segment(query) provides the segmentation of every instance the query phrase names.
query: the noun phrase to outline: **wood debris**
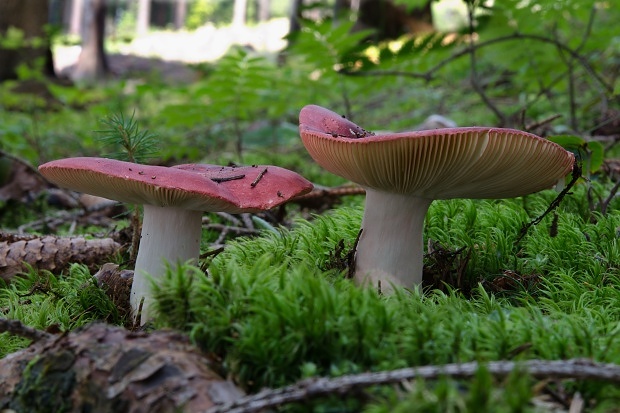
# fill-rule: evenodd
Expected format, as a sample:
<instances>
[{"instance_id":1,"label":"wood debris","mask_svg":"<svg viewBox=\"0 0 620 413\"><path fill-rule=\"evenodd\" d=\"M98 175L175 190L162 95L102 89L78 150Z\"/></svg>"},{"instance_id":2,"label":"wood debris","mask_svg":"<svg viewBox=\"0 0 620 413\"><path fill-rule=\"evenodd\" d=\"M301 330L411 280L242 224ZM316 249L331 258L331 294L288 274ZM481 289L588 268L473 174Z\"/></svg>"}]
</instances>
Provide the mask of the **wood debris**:
<instances>
[{"instance_id":1,"label":"wood debris","mask_svg":"<svg viewBox=\"0 0 620 413\"><path fill-rule=\"evenodd\" d=\"M336 187L326 187L318 185L315 185L313 190L306 194L295 197L289 202L294 203L306 208L314 209L319 211L323 211L333 207L341 202L341 197L352 195L365 195L365 189L358 185L354 184L346 184Z\"/></svg>"},{"instance_id":2,"label":"wood debris","mask_svg":"<svg viewBox=\"0 0 620 413\"><path fill-rule=\"evenodd\" d=\"M443 377L470 380L484 366L491 375L500 378L513 374L516 370L542 380L557 379L606 381L612 383L620 383L620 365L599 363L588 359L548 360L534 360L520 361L492 361L485 363L473 362L403 368L398 370L361 373L330 378L324 377L308 378L291 385L276 389L265 389L255 394L244 397L227 404L217 405L209 409L206 413L259 413L277 407L292 403L306 403L311 400L331 396L342 398L355 394L359 395L361 390L374 386L393 384L402 385L416 379L433 380Z\"/></svg>"},{"instance_id":3,"label":"wood debris","mask_svg":"<svg viewBox=\"0 0 620 413\"><path fill-rule=\"evenodd\" d=\"M92 412L124 412L128 413L149 412L203 412L217 404L230 403L244 394L230 382L225 380L213 371L207 358L190 344L186 336L170 331L159 331L151 333L133 332L118 327L102 324L92 324L60 336L44 334L28 348L12 354L0 360L0 411L33 412L37 411Z\"/></svg>"},{"instance_id":4,"label":"wood debris","mask_svg":"<svg viewBox=\"0 0 620 413\"><path fill-rule=\"evenodd\" d=\"M133 278L133 271L121 269L118 264L110 263L105 263L93 277L97 280L98 287L102 288L108 297L114 304L118 311L121 318L127 318L131 313L130 297Z\"/></svg>"}]
</instances>

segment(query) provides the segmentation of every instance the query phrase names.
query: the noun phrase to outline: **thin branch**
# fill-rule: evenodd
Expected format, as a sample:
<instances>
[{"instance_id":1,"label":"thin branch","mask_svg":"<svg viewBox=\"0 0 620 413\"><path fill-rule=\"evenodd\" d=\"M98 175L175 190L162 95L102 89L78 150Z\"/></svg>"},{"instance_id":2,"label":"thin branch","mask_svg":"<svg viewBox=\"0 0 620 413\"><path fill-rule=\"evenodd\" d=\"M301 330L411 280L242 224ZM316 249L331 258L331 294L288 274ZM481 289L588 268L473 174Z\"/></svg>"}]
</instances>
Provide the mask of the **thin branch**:
<instances>
[{"instance_id":1,"label":"thin branch","mask_svg":"<svg viewBox=\"0 0 620 413\"><path fill-rule=\"evenodd\" d=\"M257 229L235 226L227 225L216 223L210 223L205 226L206 229L217 231L221 231L231 232L237 235L256 235L260 234L260 231L256 230Z\"/></svg>"},{"instance_id":2,"label":"thin branch","mask_svg":"<svg viewBox=\"0 0 620 413\"><path fill-rule=\"evenodd\" d=\"M530 124L524 125L524 129L529 132L546 125L556 120L557 119L562 117L562 115L560 114L555 114L539 121L536 121Z\"/></svg>"},{"instance_id":3,"label":"thin branch","mask_svg":"<svg viewBox=\"0 0 620 413\"><path fill-rule=\"evenodd\" d=\"M209 409L206 413L254 413L286 404L306 401L317 398L333 395L341 396L351 394L357 390L378 385L396 384L416 379L437 379L443 377L466 379L473 377L482 365L495 377L504 377L515 371L523 371L536 378L576 379L583 380L598 380L620 383L620 365L599 363L584 359L572 359L555 361L541 360L532 360L520 362L510 361L497 361L485 363L472 362L459 364L449 364L437 366L426 366L382 372L364 373L333 378L316 378L304 380L290 386L278 389L266 389L254 395L244 397L232 403L218 405Z\"/></svg>"},{"instance_id":4,"label":"thin branch","mask_svg":"<svg viewBox=\"0 0 620 413\"><path fill-rule=\"evenodd\" d=\"M550 204L549 206L542 214L523 226L520 231L520 234L515 243L517 244L523 239L527 232L532 226L536 225L541 222L544 217L557 208L563 199L569 192L572 187L576 184L577 180L581 177L582 169L581 165L576 159L573 166L571 180L566 186Z\"/></svg>"},{"instance_id":5,"label":"thin branch","mask_svg":"<svg viewBox=\"0 0 620 413\"><path fill-rule=\"evenodd\" d=\"M45 331L36 329L25 325L19 320L12 320L4 318L0 318L0 333L6 332L10 334L22 337L33 341L37 341L41 339L47 339L53 336L53 335Z\"/></svg>"},{"instance_id":6,"label":"thin branch","mask_svg":"<svg viewBox=\"0 0 620 413\"><path fill-rule=\"evenodd\" d=\"M429 82L435 78L438 71L452 62L471 53L471 48L480 49L500 43L511 41L526 40L533 40L554 45L567 53L578 62L603 89L603 92L609 93L613 93L613 86L606 83L604 79L597 73L584 56L580 55L579 52L571 48L567 44L559 43L557 40L540 35L515 32L515 33L499 37L482 42L477 43L464 48L443 60L425 72L407 72L395 70L355 71L341 70L340 73L348 75L359 76L401 76L422 79Z\"/></svg>"},{"instance_id":7,"label":"thin branch","mask_svg":"<svg viewBox=\"0 0 620 413\"><path fill-rule=\"evenodd\" d=\"M609 205L616 195L618 191L620 188L620 179L611 189L609 195L604 199L606 200L601 200L600 204L600 208L601 214L606 215L607 211Z\"/></svg>"},{"instance_id":8,"label":"thin branch","mask_svg":"<svg viewBox=\"0 0 620 413\"><path fill-rule=\"evenodd\" d=\"M378 77L384 76L388 76L405 77L419 79L426 81L427 83L435 79L435 70L431 69L426 72L411 72L399 70L383 70L361 71L350 71L346 69L341 69L339 73L350 76ZM446 60L457 60L450 57Z\"/></svg>"},{"instance_id":9,"label":"thin branch","mask_svg":"<svg viewBox=\"0 0 620 413\"><path fill-rule=\"evenodd\" d=\"M232 176L224 177L217 177L209 178L213 181L217 183L228 182L228 181L237 180L245 178L245 174L241 174Z\"/></svg>"},{"instance_id":10,"label":"thin branch","mask_svg":"<svg viewBox=\"0 0 620 413\"><path fill-rule=\"evenodd\" d=\"M569 121L571 127L573 131L577 131L577 118L576 114L577 106L575 96L575 79L574 70L573 59L567 58L563 50L558 49L558 54L560 58L563 62L567 68L568 73L567 78L568 85L569 107L569 112L570 116ZM555 29L553 32L555 40L559 42L558 35Z\"/></svg>"},{"instance_id":11,"label":"thin branch","mask_svg":"<svg viewBox=\"0 0 620 413\"><path fill-rule=\"evenodd\" d=\"M474 36L475 35L474 28L474 14L475 8L474 3L467 3L469 25L470 51L470 74L471 72L470 80L473 90L478 94L484 103L495 115L499 120L501 126L507 125L507 119L505 114L499 110L499 109L491 100L486 93L484 89L480 84L477 69L476 50Z\"/></svg>"},{"instance_id":12,"label":"thin branch","mask_svg":"<svg viewBox=\"0 0 620 413\"><path fill-rule=\"evenodd\" d=\"M256 187L256 186L267 172L268 168L264 168L258 175L255 179L250 185L252 188Z\"/></svg>"},{"instance_id":13,"label":"thin branch","mask_svg":"<svg viewBox=\"0 0 620 413\"><path fill-rule=\"evenodd\" d=\"M530 107L543 97L550 94L552 90L552 88L563 80L567 73L567 70L557 75L547 85L543 85L539 84L540 89L537 93L533 98L528 98L529 100L523 104L520 108L513 112L513 116L519 113L522 113L523 120L525 117L525 110Z\"/></svg>"},{"instance_id":14,"label":"thin branch","mask_svg":"<svg viewBox=\"0 0 620 413\"><path fill-rule=\"evenodd\" d=\"M580 43L574 50L579 53L585 45L591 34L595 18L596 11L596 7L594 5L591 9L586 27Z\"/></svg>"}]
</instances>

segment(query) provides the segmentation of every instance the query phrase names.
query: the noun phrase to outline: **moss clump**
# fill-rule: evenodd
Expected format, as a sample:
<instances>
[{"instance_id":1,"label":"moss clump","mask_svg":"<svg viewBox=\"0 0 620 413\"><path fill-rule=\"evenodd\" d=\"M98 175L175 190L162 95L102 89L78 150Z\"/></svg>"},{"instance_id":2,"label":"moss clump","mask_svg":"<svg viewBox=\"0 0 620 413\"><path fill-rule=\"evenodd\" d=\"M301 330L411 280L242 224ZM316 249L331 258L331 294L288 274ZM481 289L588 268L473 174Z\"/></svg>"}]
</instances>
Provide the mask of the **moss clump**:
<instances>
[{"instance_id":1,"label":"moss clump","mask_svg":"<svg viewBox=\"0 0 620 413\"><path fill-rule=\"evenodd\" d=\"M11 409L20 412L44 413L53 412L67 412L72 408L71 396L76 380L75 373L72 368L75 357L70 351L60 351L35 358L25 368L21 380L16 387L13 397L9 405Z\"/></svg>"},{"instance_id":2,"label":"moss clump","mask_svg":"<svg viewBox=\"0 0 620 413\"><path fill-rule=\"evenodd\" d=\"M392 369L401 367L456 362L538 358L549 359L585 357L604 362L620 363L620 337L617 333L620 312L614 310L620 297L617 286L619 262L616 231L620 224L620 214L614 211L593 221L582 213L579 203L568 201L560 207L557 236L548 232L552 217L546 218L517 245L521 226L545 210L554 194L550 192L528 197L525 209L523 199L495 201L454 200L434 202L429 211L425 236L451 248L470 247L475 258L470 259L466 275L479 282L492 280L508 268L525 274L536 272L540 281L530 290L515 288L508 294L494 295L479 285L468 296L449 288L444 292L398 290L393 296L382 296L371 290L358 288L336 271L321 271L341 239L350 246L358 233L362 212L361 208L341 208L311 221L299 221L295 229L234 242L212 262L207 278L192 267L170 274L156 293L161 307L159 323L189 332L195 342L220 361L223 372L249 390L286 385L306 376L336 376L349 373ZM612 387L573 383L571 388L600 403L613 400L620 393ZM499 393L488 396L490 400L504 400L512 390L523 387L523 382L498 382ZM457 405L474 393L457 391ZM436 384L430 384L416 397L424 399Z\"/></svg>"}]
</instances>

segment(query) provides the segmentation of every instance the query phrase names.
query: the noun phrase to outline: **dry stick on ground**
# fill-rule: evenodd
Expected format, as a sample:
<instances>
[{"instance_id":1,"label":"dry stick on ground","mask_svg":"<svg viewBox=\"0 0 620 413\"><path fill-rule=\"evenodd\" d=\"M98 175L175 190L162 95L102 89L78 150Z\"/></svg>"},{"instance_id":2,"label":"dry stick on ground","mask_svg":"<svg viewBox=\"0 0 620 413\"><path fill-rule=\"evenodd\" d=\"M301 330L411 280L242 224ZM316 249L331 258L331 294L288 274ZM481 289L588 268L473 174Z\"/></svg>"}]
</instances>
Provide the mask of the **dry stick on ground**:
<instances>
[{"instance_id":1,"label":"dry stick on ground","mask_svg":"<svg viewBox=\"0 0 620 413\"><path fill-rule=\"evenodd\" d=\"M27 326L18 320L11 320L3 318L0 318L0 333L6 332L10 334L19 336L28 339L35 341L42 339L50 338L53 334Z\"/></svg>"},{"instance_id":2,"label":"dry stick on ground","mask_svg":"<svg viewBox=\"0 0 620 413\"><path fill-rule=\"evenodd\" d=\"M295 202L328 197L341 197L351 195L365 195L365 189L355 184L346 184L335 187L327 187L315 184L313 190L306 194L295 197L290 202Z\"/></svg>"},{"instance_id":3,"label":"dry stick on ground","mask_svg":"<svg viewBox=\"0 0 620 413\"><path fill-rule=\"evenodd\" d=\"M504 377L515 371L523 371L536 378L576 379L583 380L599 380L620 383L620 365L598 363L585 359L570 359L557 361L539 360L532 360L520 362L510 361L499 361L484 363L475 362L411 368L382 372L364 373L333 378L318 378L302 380L296 384L278 389L266 389L254 395L244 397L234 402L217 406L210 409L205 413L255 413L282 405L333 395L347 395L364 388L379 385L396 384L416 379L437 379L443 377L466 379L473 377L482 365L494 376Z\"/></svg>"},{"instance_id":4,"label":"dry stick on ground","mask_svg":"<svg viewBox=\"0 0 620 413\"><path fill-rule=\"evenodd\" d=\"M69 211L65 210L60 210L53 213L49 213L43 218L20 225L17 229L18 234L24 234L30 231L35 231L47 228L55 229L61 225L70 223L86 217L91 213L103 210L120 204L114 200L109 202L102 202L94 206L82 208L76 208Z\"/></svg>"}]
</instances>

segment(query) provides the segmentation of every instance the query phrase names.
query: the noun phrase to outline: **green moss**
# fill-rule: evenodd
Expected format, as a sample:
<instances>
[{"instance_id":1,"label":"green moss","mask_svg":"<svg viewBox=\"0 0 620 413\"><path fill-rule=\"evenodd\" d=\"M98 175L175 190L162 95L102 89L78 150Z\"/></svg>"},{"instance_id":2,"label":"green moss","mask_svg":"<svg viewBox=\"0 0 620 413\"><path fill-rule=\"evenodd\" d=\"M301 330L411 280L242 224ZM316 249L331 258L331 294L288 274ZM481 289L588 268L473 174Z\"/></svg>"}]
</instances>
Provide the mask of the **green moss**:
<instances>
[{"instance_id":1,"label":"green moss","mask_svg":"<svg viewBox=\"0 0 620 413\"><path fill-rule=\"evenodd\" d=\"M436 201L429 210L425 235L450 249L473 248L466 275L478 281L491 280L504 270L538 274L540 280L533 290L516 290L504 298L477 286L467 298L457 291L439 292L400 291L388 297L355 286L339 272L321 270L341 239L350 249L361 222L362 208L340 208L309 221L299 220L293 230L282 230L277 234L267 232L259 238L234 241L212 262L207 278L190 268L171 274L156 293L162 306L159 325L173 326L189 332L196 343L221 358L224 371L249 390L285 385L308 375L336 375L420 365L485 360L586 357L602 361L620 363L620 313L614 309L620 297L616 289L618 273L617 229L620 225L620 214L615 210L593 222L582 214L580 202L571 198L560 206L557 236L549 233L550 217L531 229L519 244L515 243L522 226L545 210L554 195L553 191L521 199L492 201ZM519 410L530 396L527 392L510 400L514 391L528 389L529 379L498 383L499 389L485 396L467 384L467 397L455 396L455 403L467 403L468 398L486 397L490 406L500 401ZM602 403L617 396L607 388L578 382L576 389ZM416 397L424 399L436 385L432 384ZM574 198L582 197L586 188L576 188ZM456 385L450 381L445 389Z\"/></svg>"},{"instance_id":2,"label":"green moss","mask_svg":"<svg viewBox=\"0 0 620 413\"><path fill-rule=\"evenodd\" d=\"M70 411L72 407L71 397L76 378L72 367L76 357L70 351L59 351L52 353L46 353L32 360L23 371L22 379L17 385L9 407L19 412L24 411L36 413L58 412L60 413Z\"/></svg>"},{"instance_id":3,"label":"green moss","mask_svg":"<svg viewBox=\"0 0 620 413\"><path fill-rule=\"evenodd\" d=\"M14 279L10 285L0 287L0 307L5 318L22 320L25 324L36 328L45 329L50 326L55 326L64 331L71 330L94 320L103 320L117 324L122 324L118 311L102 290L97 287L87 267L80 265L73 265L66 275L57 277L48 272L30 271L25 277ZM24 347L29 341L3 333L0 336L0 357Z\"/></svg>"}]
</instances>

